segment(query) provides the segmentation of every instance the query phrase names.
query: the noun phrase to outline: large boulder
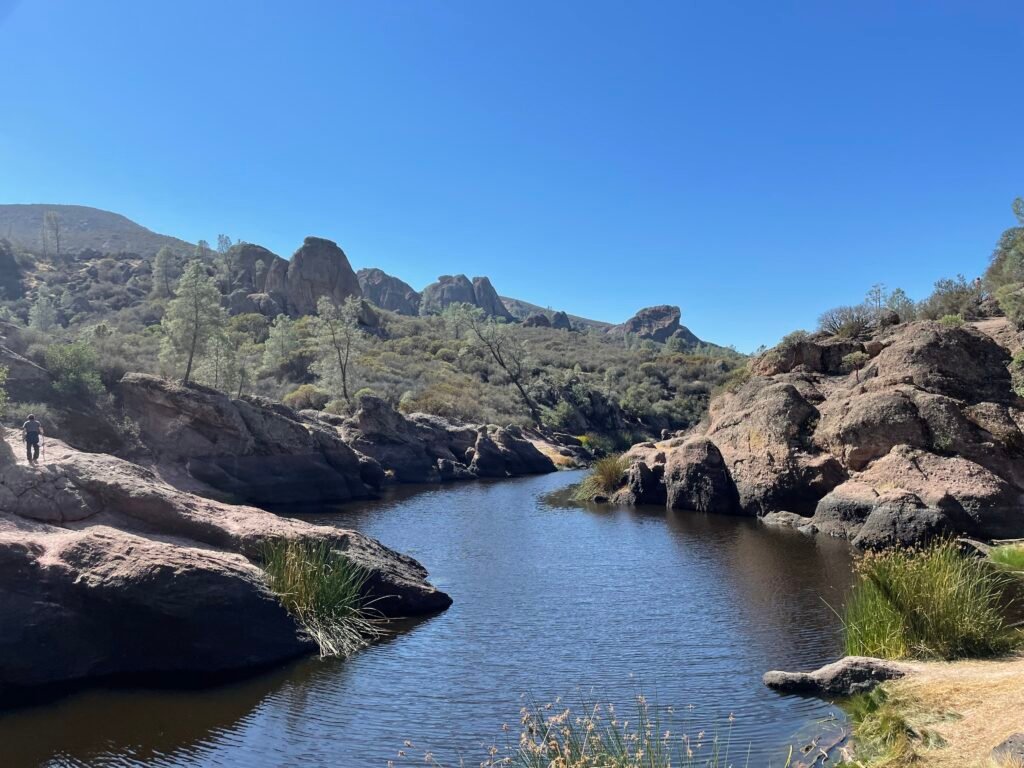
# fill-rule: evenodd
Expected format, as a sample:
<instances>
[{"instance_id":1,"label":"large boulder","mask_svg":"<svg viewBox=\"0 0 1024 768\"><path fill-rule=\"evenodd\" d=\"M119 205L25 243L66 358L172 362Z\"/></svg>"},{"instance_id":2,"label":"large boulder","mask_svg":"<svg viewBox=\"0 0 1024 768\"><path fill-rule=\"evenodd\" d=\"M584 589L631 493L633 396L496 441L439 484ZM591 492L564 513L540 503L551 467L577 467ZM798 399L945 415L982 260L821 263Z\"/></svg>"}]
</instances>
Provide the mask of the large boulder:
<instances>
[{"instance_id":1,"label":"large boulder","mask_svg":"<svg viewBox=\"0 0 1024 768\"><path fill-rule=\"evenodd\" d=\"M258 398L233 399L217 391L196 385L185 386L143 374L129 373L121 379L119 390L126 414L138 425L140 438L156 463L182 466L192 478L245 502L277 506L282 505L340 502L373 496L375 489L367 483L375 474L333 427L305 420L285 406Z\"/></svg>"},{"instance_id":2,"label":"large boulder","mask_svg":"<svg viewBox=\"0 0 1024 768\"><path fill-rule=\"evenodd\" d=\"M361 288L363 297L379 308L395 312L402 315L416 316L419 312L420 295L406 283L399 279L387 274L379 269L362 269L357 272L357 278Z\"/></svg>"},{"instance_id":3,"label":"large boulder","mask_svg":"<svg viewBox=\"0 0 1024 768\"><path fill-rule=\"evenodd\" d=\"M233 246L226 254L226 260L230 268L229 283L227 287L228 294L240 290L244 294L268 292L268 278L272 271L276 274L283 270L287 272L288 262L276 254L261 246L249 243L240 243ZM279 284L275 289L282 290L284 286Z\"/></svg>"},{"instance_id":4,"label":"large boulder","mask_svg":"<svg viewBox=\"0 0 1024 768\"><path fill-rule=\"evenodd\" d=\"M288 311L293 317L315 314L318 300L326 296L338 305L351 297L361 297L361 288L358 279L342 249L332 241L315 237L307 237L300 248L294 253L288 265L285 290Z\"/></svg>"},{"instance_id":5,"label":"large boulder","mask_svg":"<svg viewBox=\"0 0 1024 768\"><path fill-rule=\"evenodd\" d=\"M557 471L550 458L539 451L533 443L523 437L522 433L517 427L507 427L503 428L482 426L478 429L469 469L474 476L486 478L501 478L532 474L540 474Z\"/></svg>"},{"instance_id":6,"label":"large boulder","mask_svg":"<svg viewBox=\"0 0 1024 768\"><path fill-rule=\"evenodd\" d=\"M44 398L50 389L52 379L48 371L4 345L0 345L0 366L7 368L7 377L5 385L7 394L13 399L25 402L37 402Z\"/></svg>"},{"instance_id":7,"label":"large boulder","mask_svg":"<svg viewBox=\"0 0 1024 768\"><path fill-rule=\"evenodd\" d=\"M200 675L240 671L279 662L310 650L314 646L268 588L257 561L267 541L289 539L321 543L338 551L366 571L365 595L385 617L411 616L445 609L452 600L425 582L426 572L417 562L353 531L310 525L250 507L229 505L174 489L148 469L108 455L83 453L50 439L46 463L35 467L17 462L6 441L0 443L0 593L0 689L7 690L113 676L149 674Z\"/></svg>"},{"instance_id":8,"label":"large boulder","mask_svg":"<svg viewBox=\"0 0 1024 768\"><path fill-rule=\"evenodd\" d=\"M535 313L528 316L523 322L523 327L538 327L551 328L551 322L547 315L540 313Z\"/></svg>"},{"instance_id":9,"label":"large boulder","mask_svg":"<svg viewBox=\"0 0 1024 768\"><path fill-rule=\"evenodd\" d=\"M712 513L733 514L741 512L738 494L721 453L711 440L697 436L668 451L664 472L665 500L668 508Z\"/></svg>"},{"instance_id":10,"label":"large boulder","mask_svg":"<svg viewBox=\"0 0 1024 768\"><path fill-rule=\"evenodd\" d=\"M399 482L410 482L417 483L436 482L441 480L436 457L431 455L419 429L379 397L364 394L358 400L355 412L341 427L341 432L346 442L357 451L374 459Z\"/></svg>"}]
</instances>

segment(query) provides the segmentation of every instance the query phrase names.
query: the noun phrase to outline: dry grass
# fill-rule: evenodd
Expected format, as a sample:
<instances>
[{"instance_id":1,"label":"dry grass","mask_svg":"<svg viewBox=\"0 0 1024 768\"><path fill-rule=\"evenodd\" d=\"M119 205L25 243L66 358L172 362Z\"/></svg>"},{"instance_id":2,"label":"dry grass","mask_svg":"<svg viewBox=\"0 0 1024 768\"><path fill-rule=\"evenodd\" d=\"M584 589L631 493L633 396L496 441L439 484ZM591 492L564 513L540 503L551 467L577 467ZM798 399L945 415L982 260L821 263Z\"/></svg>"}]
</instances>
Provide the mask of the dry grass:
<instances>
[{"instance_id":1,"label":"dry grass","mask_svg":"<svg viewBox=\"0 0 1024 768\"><path fill-rule=\"evenodd\" d=\"M936 737L914 746L915 760L908 764L925 768L994 768L989 756L992 749L1012 734L1024 730L1024 655L1004 660L920 663L915 674L884 686L892 697L906 703L904 717L917 730L924 730Z\"/></svg>"}]
</instances>

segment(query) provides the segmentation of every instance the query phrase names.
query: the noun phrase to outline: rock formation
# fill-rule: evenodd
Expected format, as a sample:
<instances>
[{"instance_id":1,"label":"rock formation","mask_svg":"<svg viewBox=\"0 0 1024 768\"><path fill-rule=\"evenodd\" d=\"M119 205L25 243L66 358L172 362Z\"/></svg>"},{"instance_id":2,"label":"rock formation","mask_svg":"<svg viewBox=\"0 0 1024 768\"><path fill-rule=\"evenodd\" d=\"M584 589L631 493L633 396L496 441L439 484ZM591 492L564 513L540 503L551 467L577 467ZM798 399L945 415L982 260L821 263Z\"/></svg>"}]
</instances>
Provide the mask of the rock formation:
<instances>
[{"instance_id":1,"label":"rock formation","mask_svg":"<svg viewBox=\"0 0 1024 768\"><path fill-rule=\"evenodd\" d=\"M815 336L794 339L750 362L751 378L712 401L706 422L690 437L636 446L626 455L662 479L665 504L678 508L765 516L782 511L801 515L802 525L788 517L779 521L806 531L845 537L864 549L914 543L939 535L966 534L982 538L1004 538L1024 535L1024 433L1024 402L1011 389L1008 351L978 329L921 322L884 328L873 339L862 341ZM662 492L650 488L644 470L632 470L618 500L659 499ZM860 353L861 370L849 370L851 354Z\"/></svg>"},{"instance_id":2,"label":"rock formation","mask_svg":"<svg viewBox=\"0 0 1024 768\"><path fill-rule=\"evenodd\" d=\"M624 323L609 329L608 333L616 335L630 334L640 339L663 343L672 338L681 339L687 346L696 346L701 340L680 323L681 313L679 306L660 305L642 309Z\"/></svg>"},{"instance_id":3,"label":"rock formation","mask_svg":"<svg viewBox=\"0 0 1024 768\"><path fill-rule=\"evenodd\" d=\"M466 303L480 308L489 316L499 317L510 321L514 319L505 307L487 277L476 277L471 281L464 275L441 275L436 282L429 285L423 290L419 307L421 315L440 314L449 304Z\"/></svg>"},{"instance_id":4,"label":"rock formation","mask_svg":"<svg viewBox=\"0 0 1024 768\"><path fill-rule=\"evenodd\" d=\"M527 317L523 322L523 327L540 327L551 328L551 322L547 315L540 313L536 313Z\"/></svg>"},{"instance_id":5,"label":"rock formation","mask_svg":"<svg viewBox=\"0 0 1024 768\"><path fill-rule=\"evenodd\" d=\"M407 284L398 278L389 275L379 269L360 269L356 275L364 297L379 308L395 312L402 315L414 316L419 315L420 295Z\"/></svg>"},{"instance_id":6,"label":"rock formation","mask_svg":"<svg viewBox=\"0 0 1024 768\"><path fill-rule=\"evenodd\" d=\"M266 586L257 562L263 543L276 538L328 543L367 571L366 593L385 616L409 616L444 609L451 599L425 582L426 571L417 563L356 532L305 524L250 507L228 505L174 489L148 469L108 455L80 453L50 438L45 465L33 467L16 462L7 442L0 441L0 628L0 689L8 692L22 688L114 676L152 674L199 675L237 671L277 662L311 650L312 644Z\"/></svg>"},{"instance_id":7,"label":"rock formation","mask_svg":"<svg viewBox=\"0 0 1024 768\"><path fill-rule=\"evenodd\" d=\"M322 297L328 297L338 304L350 297L361 297L359 282L344 252L332 241L314 237L307 237L300 248L293 255L288 266L285 292L288 312L294 316L315 314L317 301Z\"/></svg>"}]
</instances>

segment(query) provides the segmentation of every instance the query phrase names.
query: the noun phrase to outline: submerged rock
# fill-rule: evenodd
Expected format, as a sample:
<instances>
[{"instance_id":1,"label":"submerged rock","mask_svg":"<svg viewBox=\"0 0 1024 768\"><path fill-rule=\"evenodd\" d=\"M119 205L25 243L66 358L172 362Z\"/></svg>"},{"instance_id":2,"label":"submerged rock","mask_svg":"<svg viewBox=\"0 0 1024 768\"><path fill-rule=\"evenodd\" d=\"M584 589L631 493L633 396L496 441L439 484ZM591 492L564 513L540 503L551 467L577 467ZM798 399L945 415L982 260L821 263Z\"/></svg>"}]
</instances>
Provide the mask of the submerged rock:
<instances>
[{"instance_id":1,"label":"submerged rock","mask_svg":"<svg viewBox=\"0 0 1024 768\"><path fill-rule=\"evenodd\" d=\"M848 656L811 672L794 672L772 671L765 673L762 680L766 686L782 693L796 693L827 697L844 697L869 691L882 682L903 677L910 671L907 665L870 657Z\"/></svg>"}]
</instances>

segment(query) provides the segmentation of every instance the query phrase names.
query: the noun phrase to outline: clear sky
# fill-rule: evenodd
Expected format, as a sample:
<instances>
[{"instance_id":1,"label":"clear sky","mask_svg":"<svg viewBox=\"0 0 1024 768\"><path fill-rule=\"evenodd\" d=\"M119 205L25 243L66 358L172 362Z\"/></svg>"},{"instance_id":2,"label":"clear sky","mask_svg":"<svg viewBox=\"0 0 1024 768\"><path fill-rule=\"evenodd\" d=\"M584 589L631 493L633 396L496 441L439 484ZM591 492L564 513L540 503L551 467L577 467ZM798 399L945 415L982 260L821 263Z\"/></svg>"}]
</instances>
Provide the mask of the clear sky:
<instances>
[{"instance_id":1,"label":"clear sky","mask_svg":"<svg viewBox=\"0 0 1024 768\"><path fill-rule=\"evenodd\" d=\"M357 267L378 266L420 288L442 273L487 274L501 293L596 318L620 322L643 305L680 304L684 322L701 337L748 351L814 321L830 305L858 301L873 282L902 287L919 299L942 276L980 273L1000 232L1013 223L1009 204L1024 188L1024 3L942 0L711 2L417 0L345 2L0 0L0 202L76 203L117 211L157 231L194 241L224 232L289 256L308 233L335 239Z\"/></svg>"}]
</instances>

